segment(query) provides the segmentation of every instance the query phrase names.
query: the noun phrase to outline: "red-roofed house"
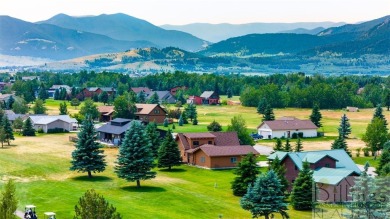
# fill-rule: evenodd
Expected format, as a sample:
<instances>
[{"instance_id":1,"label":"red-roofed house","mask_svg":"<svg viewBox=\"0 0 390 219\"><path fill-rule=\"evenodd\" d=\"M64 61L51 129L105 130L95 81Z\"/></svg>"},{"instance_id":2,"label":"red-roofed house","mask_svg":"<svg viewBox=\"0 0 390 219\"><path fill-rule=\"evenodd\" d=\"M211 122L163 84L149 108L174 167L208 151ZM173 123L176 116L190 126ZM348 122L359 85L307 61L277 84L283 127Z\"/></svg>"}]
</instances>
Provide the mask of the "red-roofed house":
<instances>
[{"instance_id":1,"label":"red-roofed house","mask_svg":"<svg viewBox=\"0 0 390 219\"><path fill-rule=\"evenodd\" d=\"M279 119L272 121L265 121L260 124L257 128L258 130L258 134L263 136L263 138L268 139L285 137L286 138L291 138L294 133L302 133L303 137L317 137L317 131L318 127L314 123L309 120L300 120L294 117L283 117Z\"/></svg>"},{"instance_id":2,"label":"red-roofed house","mask_svg":"<svg viewBox=\"0 0 390 219\"><path fill-rule=\"evenodd\" d=\"M242 145L239 144L239 140L236 132L213 132L209 133L177 133L176 140L180 149L183 162L193 165L205 168L212 169L235 168L240 161L242 157L249 153L258 154L258 153L252 146Z\"/></svg>"}]
</instances>

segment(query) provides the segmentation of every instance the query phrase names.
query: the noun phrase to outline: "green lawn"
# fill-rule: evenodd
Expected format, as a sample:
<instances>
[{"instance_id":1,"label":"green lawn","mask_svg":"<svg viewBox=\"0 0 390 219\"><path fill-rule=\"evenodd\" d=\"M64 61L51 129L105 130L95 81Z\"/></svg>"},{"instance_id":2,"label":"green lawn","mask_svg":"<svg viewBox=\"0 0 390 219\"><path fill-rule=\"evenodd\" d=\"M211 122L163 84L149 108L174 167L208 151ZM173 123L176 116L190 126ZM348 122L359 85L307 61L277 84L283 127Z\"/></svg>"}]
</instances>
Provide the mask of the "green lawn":
<instances>
[{"instance_id":1,"label":"green lawn","mask_svg":"<svg viewBox=\"0 0 390 219\"><path fill-rule=\"evenodd\" d=\"M142 189L137 189L134 182L128 182L117 178L113 170L114 163L118 149L105 149L106 158L109 164L105 172L96 174L92 179L87 179L86 174L69 171L70 161L70 155L74 147L68 140L68 136L73 134L49 134L38 137L25 137L17 136L11 147L6 146L0 153L0 166L1 186L9 177L16 180L19 209L23 211L25 204L33 204L37 206L38 216L42 217L44 211L53 211L57 213L58 218L72 218L74 214L74 206L86 190L93 188L115 206L124 218L218 218L220 214L225 218L251 218L250 214L239 207L239 197L233 196L230 188L231 182L235 176L231 170L208 170L184 165L180 167L175 167L174 171L157 170L157 178L141 182ZM299 212L290 210L291 218L311 218L311 212Z\"/></svg>"},{"instance_id":2,"label":"green lawn","mask_svg":"<svg viewBox=\"0 0 390 219\"><path fill-rule=\"evenodd\" d=\"M353 159L356 164L365 165L367 161L369 163L371 167L373 167L377 168L379 164L379 158L378 156L375 160L374 157L370 156L369 157L365 157L362 155L363 153L362 151L360 157L353 157Z\"/></svg>"}]
</instances>

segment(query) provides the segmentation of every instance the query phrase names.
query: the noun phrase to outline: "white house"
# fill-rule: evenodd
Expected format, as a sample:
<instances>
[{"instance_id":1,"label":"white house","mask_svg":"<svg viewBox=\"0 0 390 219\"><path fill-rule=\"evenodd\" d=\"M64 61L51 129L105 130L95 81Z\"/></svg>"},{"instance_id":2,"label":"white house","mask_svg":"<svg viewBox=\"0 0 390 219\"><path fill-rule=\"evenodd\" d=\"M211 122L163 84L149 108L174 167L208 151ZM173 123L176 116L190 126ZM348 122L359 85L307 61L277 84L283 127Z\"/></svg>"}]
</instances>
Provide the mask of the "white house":
<instances>
[{"instance_id":1,"label":"white house","mask_svg":"<svg viewBox=\"0 0 390 219\"><path fill-rule=\"evenodd\" d=\"M309 120L300 120L294 117L283 117L279 119L272 121L265 121L260 124L257 128L258 130L258 134L263 136L263 138L268 139L285 137L286 138L291 138L294 133L302 133L304 137L317 137L317 127L314 123Z\"/></svg>"},{"instance_id":2,"label":"white house","mask_svg":"<svg viewBox=\"0 0 390 219\"><path fill-rule=\"evenodd\" d=\"M68 131L76 130L77 128L77 120L73 118L70 118L69 115L30 115L29 117L31 120L35 130L37 130L41 129L46 133L51 129L62 129Z\"/></svg>"}]
</instances>

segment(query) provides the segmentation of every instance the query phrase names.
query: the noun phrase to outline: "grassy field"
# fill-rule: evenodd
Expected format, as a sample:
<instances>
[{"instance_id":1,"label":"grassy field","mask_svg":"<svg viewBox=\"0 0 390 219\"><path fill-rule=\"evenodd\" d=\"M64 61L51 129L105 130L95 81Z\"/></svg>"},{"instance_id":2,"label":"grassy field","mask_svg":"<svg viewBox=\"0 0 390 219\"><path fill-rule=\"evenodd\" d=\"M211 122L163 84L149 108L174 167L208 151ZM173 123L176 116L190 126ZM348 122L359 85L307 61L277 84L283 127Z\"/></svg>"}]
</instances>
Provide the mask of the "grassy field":
<instances>
[{"instance_id":1,"label":"grassy field","mask_svg":"<svg viewBox=\"0 0 390 219\"><path fill-rule=\"evenodd\" d=\"M42 217L44 211L53 211L57 213L58 218L72 218L74 214L74 206L86 190L93 188L115 206L124 218L217 218L221 215L225 218L251 218L250 214L239 207L239 198L232 195L230 184L234 177L232 170L223 170L215 171L186 166L176 167L174 171L157 170L157 178L141 182L142 189L137 189L134 183L117 178L113 170L118 150L114 148L105 149L106 158L108 165L105 172L94 175L93 179L87 179L86 174L69 171L70 161L70 155L74 148L73 144L68 141L68 137L76 134L49 134L38 137L26 137L16 136L16 140L12 142L12 146L1 149L0 156L0 170L1 178L0 185L10 178L16 180L19 209L23 211L25 204L33 204L37 206L38 216ZM311 212L301 212L289 210L291 218L311 218ZM275 218L280 218L277 214Z\"/></svg>"}]
</instances>

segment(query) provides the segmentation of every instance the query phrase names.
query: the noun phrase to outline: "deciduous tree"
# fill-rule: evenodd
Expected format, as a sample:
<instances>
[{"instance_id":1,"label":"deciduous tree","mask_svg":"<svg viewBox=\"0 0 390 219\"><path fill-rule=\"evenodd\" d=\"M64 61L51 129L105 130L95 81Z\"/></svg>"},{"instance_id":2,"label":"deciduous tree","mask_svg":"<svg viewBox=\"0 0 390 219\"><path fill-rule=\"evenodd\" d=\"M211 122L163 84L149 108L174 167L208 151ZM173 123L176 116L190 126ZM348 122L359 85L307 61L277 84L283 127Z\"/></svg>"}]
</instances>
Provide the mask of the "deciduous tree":
<instances>
[{"instance_id":1,"label":"deciduous tree","mask_svg":"<svg viewBox=\"0 0 390 219\"><path fill-rule=\"evenodd\" d=\"M66 102L62 102L64 103L60 103L59 112L60 110L60 115L67 115L68 113L67 106Z\"/></svg>"},{"instance_id":2,"label":"deciduous tree","mask_svg":"<svg viewBox=\"0 0 390 219\"><path fill-rule=\"evenodd\" d=\"M5 219L14 219L18 218L14 215L14 213L17 209L18 201L16 197L16 188L14 183L11 179L4 185L1 198L0 209L0 218Z\"/></svg>"},{"instance_id":3,"label":"deciduous tree","mask_svg":"<svg viewBox=\"0 0 390 219\"><path fill-rule=\"evenodd\" d=\"M80 109L79 113L85 116L85 117L89 116L93 120L99 117L99 113L97 107L94 103L90 98L89 98L85 100L84 103Z\"/></svg>"},{"instance_id":4,"label":"deciduous tree","mask_svg":"<svg viewBox=\"0 0 390 219\"><path fill-rule=\"evenodd\" d=\"M122 118L133 119L134 117L134 113L136 112L136 108L135 104L128 99L126 95L122 95L115 98L114 103L114 117L117 118Z\"/></svg>"},{"instance_id":5,"label":"deciduous tree","mask_svg":"<svg viewBox=\"0 0 390 219\"><path fill-rule=\"evenodd\" d=\"M99 101L102 102L105 106L108 102L109 98L108 92L104 91L100 94L99 95Z\"/></svg>"},{"instance_id":6,"label":"deciduous tree","mask_svg":"<svg viewBox=\"0 0 390 219\"><path fill-rule=\"evenodd\" d=\"M32 109L35 115L36 114L45 114L47 109L44 105L44 104L43 100L39 99L38 98L35 102L34 107L33 105Z\"/></svg>"},{"instance_id":7,"label":"deciduous tree","mask_svg":"<svg viewBox=\"0 0 390 219\"><path fill-rule=\"evenodd\" d=\"M365 133L362 138L362 139L366 144L369 149L374 153L375 153L379 150L381 150L383 145L389 140L389 135L387 131L387 129L385 125L385 121L379 118L374 118L370 124L368 125Z\"/></svg>"},{"instance_id":8,"label":"deciduous tree","mask_svg":"<svg viewBox=\"0 0 390 219\"><path fill-rule=\"evenodd\" d=\"M213 123L212 121L207 127L208 132L209 131L216 132L222 131L222 127L219 123L214 120L213 119Z\"/></svg>"},{"instance_id":9,"label":"deciduous tree","mask_svg":"<svg viewBox=\"0 0 390 219\"><path fill-rule=\"evenodd\" d=\"M234 116L231 120L231 124L227 126L227 131L233 131L237 132L238 137L241 145L254 145L254 142L252 138L248 133L247 127L246 126L245 121L241 115L237 115L239 116Z\"/></svg>"}]
</instances>

